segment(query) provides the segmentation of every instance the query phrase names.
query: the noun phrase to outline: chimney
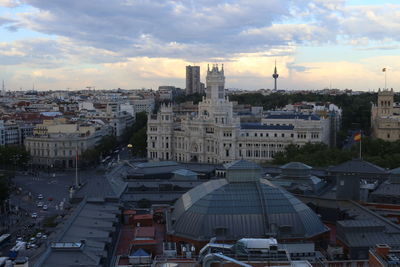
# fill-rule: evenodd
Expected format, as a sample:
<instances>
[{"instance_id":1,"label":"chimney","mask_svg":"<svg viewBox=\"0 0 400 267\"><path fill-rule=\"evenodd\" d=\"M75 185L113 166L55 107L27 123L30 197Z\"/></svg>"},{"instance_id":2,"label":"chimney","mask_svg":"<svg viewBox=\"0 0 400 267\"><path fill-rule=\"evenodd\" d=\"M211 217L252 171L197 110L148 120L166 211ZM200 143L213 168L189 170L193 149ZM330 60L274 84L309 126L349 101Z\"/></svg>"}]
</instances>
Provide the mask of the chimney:
<instances>
[{"instance_id":1,"label":"chimney","mask_svg":"<svg viewBox=\"0 0 400 267\"><path fill-rule=\"evenodd\" d=\"M388 245L384 244L377 244L375 249L377 254L382 257L384 258L388 256L390 249L390 247Z\"/></svg>"}]
</instances>

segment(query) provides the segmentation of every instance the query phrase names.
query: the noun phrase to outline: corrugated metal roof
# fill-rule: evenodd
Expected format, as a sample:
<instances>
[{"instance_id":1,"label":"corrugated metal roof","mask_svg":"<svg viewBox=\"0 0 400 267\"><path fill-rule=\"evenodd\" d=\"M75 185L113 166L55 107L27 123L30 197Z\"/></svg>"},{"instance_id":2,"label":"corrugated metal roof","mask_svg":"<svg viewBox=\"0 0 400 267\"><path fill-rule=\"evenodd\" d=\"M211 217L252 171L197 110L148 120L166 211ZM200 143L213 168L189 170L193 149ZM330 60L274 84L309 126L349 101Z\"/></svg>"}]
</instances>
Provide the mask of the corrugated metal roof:
<instances>
[{"instance_id":1,"label":"corrugated metal roof","mask_svg":"<svg viewBox=\"0 0 400 267\"><path fill-rule=\"evenodd\" d=\"M226 238L233 241L243 237L265 237L268 233L275 232L280 236L279 227L284 226L291 226L286 238L308 238L322 233L327 230L315 213L302 202L280 187L276 187L264 178L256 182L228 183L224 178L204 183L186 193L177 201L171 219L175 221L172 226L172 234L198 240L208 240L214 236L216 228L226 228Z\"/></svg>"}]
</instances>

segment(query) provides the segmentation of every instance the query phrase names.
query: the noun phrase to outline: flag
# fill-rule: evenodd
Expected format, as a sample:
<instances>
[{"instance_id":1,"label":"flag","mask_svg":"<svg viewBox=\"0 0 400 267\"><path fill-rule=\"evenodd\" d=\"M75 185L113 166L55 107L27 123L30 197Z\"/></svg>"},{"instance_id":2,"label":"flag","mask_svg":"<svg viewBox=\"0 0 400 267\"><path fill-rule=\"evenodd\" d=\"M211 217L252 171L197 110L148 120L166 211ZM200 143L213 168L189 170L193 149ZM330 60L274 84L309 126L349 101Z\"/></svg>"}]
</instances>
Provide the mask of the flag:
<instances>
[{"instance_id":1,"label":"flag","mask_svg":"<svg viewBox=\"0 0 400 267\"><path fill-rule=\"evenodd\" d=\"M355 134L353 138L354 141L357 142L361 141L362 134L360 133L362 132L359 132Z\"/></svg>"},{"instance_id":2,"label":"flag","mask_svg":"<svg viewBox=\"0 0 400 267\"><path fill-rule=\"evenodd\" d=\"M386 68L384 68L383 67L382 72L386 72Z\"/></svg>"}]
</instances>

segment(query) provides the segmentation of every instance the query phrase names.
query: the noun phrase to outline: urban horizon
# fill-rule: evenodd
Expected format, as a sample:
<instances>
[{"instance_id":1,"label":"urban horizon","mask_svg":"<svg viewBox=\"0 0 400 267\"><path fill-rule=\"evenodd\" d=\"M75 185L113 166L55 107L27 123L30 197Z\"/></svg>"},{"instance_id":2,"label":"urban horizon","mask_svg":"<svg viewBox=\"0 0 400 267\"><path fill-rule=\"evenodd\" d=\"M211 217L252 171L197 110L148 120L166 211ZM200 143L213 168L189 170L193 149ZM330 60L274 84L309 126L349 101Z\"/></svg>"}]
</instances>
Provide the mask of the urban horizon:
<instances>
[{"instance_id":1,"label":"urban horizon","mask_svg":"<svg viewBox=\"0 0 400 267\"><path fill-rule=\"evenodd\" d=\"M333 0L327 1L310 0L300 3L291 0L242 2L238 0L215 4L208 1L185 2L167 1L145 1L103 2L94 8L79 1L67 4L25 0L1 0L0 5L0 80L6 80L6 88L14 90L37 88L45 90L60 90L93 86L100 88L156 88L161 85L173 85L183 88L184 70L186 65L200 65L203 78L208 63L225 63L228 77L226 87L253 90L261 88L273 88L272 72L276 61L279 74L279 88L293 90L333 88L369 91L384 87L383 67L387 69L388 87L400 88L399 82L394 78L400 76L399 54L400 54L397 13L400 9L400 5L395 1L388 0L384 1Z\"/></svg>"}]
</instances>

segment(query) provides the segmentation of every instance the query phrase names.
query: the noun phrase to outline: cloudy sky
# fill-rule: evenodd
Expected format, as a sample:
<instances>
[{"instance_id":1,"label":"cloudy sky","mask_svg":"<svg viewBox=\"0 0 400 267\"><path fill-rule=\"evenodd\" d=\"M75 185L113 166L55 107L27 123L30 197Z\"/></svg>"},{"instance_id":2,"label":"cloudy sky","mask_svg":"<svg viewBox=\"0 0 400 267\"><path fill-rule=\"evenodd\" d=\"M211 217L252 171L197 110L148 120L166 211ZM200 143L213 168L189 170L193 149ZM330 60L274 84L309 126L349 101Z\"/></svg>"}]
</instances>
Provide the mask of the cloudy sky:
<instances>
[{"instance_id":1,"label":"cloudy sky","mask_svg":"<svg viewBox=\"0 0 400 267\"><path fill-rule=\"evenodd\" d=\"M329 87L344 89L349 88L368 91L384 86L383 67L387 67L388 86L400 90L400 14L400 0L186 0L0 0L0 80L4 78L7 90L31 89L34 83L36 89L81 89L91 85L100 89L121 88L156 88L160 85L173 85L184 87L185 66L189 64L201 65L203 78L208 63L225 63L226 87L248 89L273 88L272 71L276 60L280 75L279 87L285 89L319 89Z\"/></svg>"}]
</instances>

